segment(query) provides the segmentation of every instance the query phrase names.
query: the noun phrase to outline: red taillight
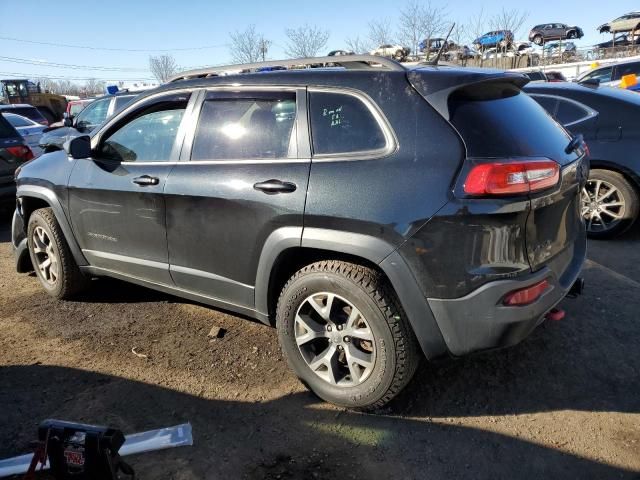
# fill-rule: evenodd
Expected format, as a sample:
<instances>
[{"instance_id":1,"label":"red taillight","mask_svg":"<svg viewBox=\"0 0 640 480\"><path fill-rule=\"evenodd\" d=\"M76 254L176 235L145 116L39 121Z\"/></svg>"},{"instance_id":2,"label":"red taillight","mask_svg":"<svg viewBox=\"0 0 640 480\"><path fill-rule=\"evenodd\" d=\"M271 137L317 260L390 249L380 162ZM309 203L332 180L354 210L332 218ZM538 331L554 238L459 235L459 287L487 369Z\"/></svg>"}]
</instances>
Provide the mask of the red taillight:
<instances>
[{"instance_id":1,"label":"red taillight","mask_svg":"<svg viewBox=\"0 0 640 480\"><path fill-rule=\"evenodd\" d=\"M557 162L547 159L529 159L510 162L494 162L478 164L471 169L464 183L464 193L470 195L502 195L523 194L541 190L555 186L558 182L560 174L560 167Z\"/></svg>"},{"instance_id":2,"label":"red taillight","mask_svg":"<svg viewBox=\"0 0 640 480\"><path fill-rule=\"evenodd\" d=\"M546 279L527 288L514 291L506 295L503 300L503 304L507 306L524 306L532 303L539 299L540 297L550 286L549 282Z\"/></svg>"},{"instance_id":3,"label":"red taillight","mask_svg":"<svg viewBox=\"0 0 640 480\"><path fill-rule=\"evenodd\" d=\"M34 157L32 150L27 146L23 145L8 147L5 149L12 155L19 158L24 161L32 160Z\"/></svg>"}]
</instances>

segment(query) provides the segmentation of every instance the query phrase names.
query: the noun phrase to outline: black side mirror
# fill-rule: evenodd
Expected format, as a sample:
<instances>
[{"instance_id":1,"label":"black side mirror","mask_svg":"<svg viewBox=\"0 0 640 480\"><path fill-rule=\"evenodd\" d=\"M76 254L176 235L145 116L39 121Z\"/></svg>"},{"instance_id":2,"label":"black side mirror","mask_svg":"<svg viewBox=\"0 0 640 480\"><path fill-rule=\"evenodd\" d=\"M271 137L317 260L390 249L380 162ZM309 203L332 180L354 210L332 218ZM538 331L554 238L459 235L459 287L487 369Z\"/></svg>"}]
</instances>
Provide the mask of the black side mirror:
<instances>
[{"instance_id":1,"label":"black side mirror","mask_svg":"<svg viewBox=\"0 0 640 480\"><path fill-rule=\"evenodd\" d=\"M63 123L65 127L72 127L73 125L73 116L68 114L65 112L63 116L64 116L64 118Z\"/></svg>"},{"instance_id":2,"label":"black side mirror","mask_svg":"<svg viewBox=\"0 0 640 480\"><path fill-rule=\"evenodd\" d=\"M84 135L82 136L76 137L64 143L64 149L68 155L75 159L84 159L92 157L91 145L91 141L89 135Z\"/></svg>"}]
</instances>

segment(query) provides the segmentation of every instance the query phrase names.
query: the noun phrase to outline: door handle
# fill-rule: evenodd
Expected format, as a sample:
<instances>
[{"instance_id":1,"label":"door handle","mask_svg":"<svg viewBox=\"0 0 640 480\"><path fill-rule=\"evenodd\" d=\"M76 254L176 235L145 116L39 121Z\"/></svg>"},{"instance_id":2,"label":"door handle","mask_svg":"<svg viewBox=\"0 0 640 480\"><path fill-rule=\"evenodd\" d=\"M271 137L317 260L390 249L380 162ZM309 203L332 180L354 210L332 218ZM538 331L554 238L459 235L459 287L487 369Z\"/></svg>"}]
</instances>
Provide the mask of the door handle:
<instances>
[{"instance_id":1,"label":"door handle","mask_svg":"<svg viewBox=\"0 0 640 480\"><path fill-rule=\"evenodd\" d=\"M253 185L254 190L259 190L269 194L282 193L290 193L295 191L297 187L296 184L289 182L284 182L280 180L275 179L271 179L266 181L257 183Z\"/></svg>"},{"instance_id":2,"label":"door handle","mask_svg":"<svg viewBox=\"0 0 640 480\"><path fill-rule=\"evenodd\" d=\"M135 183L141 186L149 186L158 185L159 183L159 178L150 176L148 175L142 175L144 176L137 177L133 179L133 183Z\"/></svg>"}]
</instances>

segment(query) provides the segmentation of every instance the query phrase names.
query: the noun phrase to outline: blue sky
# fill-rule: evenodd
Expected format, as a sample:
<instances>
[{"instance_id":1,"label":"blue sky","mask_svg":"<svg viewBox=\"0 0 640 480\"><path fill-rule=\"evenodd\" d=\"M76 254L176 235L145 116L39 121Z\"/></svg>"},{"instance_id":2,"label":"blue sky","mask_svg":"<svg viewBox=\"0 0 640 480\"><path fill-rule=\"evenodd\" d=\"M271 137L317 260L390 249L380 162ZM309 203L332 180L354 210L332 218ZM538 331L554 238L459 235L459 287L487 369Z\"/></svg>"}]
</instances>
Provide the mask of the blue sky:
<instances>
[{"instance_id":1,"label":"blue sky","mask_svg":"<svg viewBox=\"0 0 640 480\"><path fill-rule=\"evenodd\" d=\"M0 0L0 16L3 20L0 36L26 40L119 49L154 50L217 46L211 49L170 51L180 66L187 67L230 62L229 33L252 24L274 43L269 52L269 58L281 58L287 39L283 30L307 23L314 24L332 32L325 51L345 47L344 38L366 35L368 20L387 18L396 25L402 0L324 0L320 2L307 2L288 0L240 0L223 2L211 0L140 0L96 2L69 0L29 0L16 3ZM0 39L0 56L85 66L120 67L137 70L113 72L48 67L0 60L0 76L9 77L7 71L34 76L53 76L83 78L138 79L151 77L147 69L150 52L108 51L32 44ZM470 7L470 2L431 2L445 7L451 20L464 24L482 9L488 16L503 9L519 8L529 13L528 21L518 36L525 40L531 25L556 21L582 26L586 36L577 45L584 46L611 39L611 35L601 35L596 30L597 26L638 7L637 1L567 0L558 1L512 2L489 0Z\"/></svg>"}]
</instances>

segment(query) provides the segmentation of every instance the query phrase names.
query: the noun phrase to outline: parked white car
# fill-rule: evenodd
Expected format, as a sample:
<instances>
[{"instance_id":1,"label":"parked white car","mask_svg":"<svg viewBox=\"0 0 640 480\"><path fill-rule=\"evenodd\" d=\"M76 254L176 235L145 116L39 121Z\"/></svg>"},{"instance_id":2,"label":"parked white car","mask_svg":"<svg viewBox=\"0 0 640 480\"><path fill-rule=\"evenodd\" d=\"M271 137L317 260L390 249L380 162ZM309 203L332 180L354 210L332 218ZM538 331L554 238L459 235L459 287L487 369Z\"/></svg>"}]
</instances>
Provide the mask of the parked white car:
<instances>
[{"instance_id":1,"label":"parked white car","mask_svg":"<svg viewBox=\"0 0 640 480\"><path fill-rule=\"evenodd\" d=\"M411 53L411 49L400 45L384 44L373 50L369 54L373 55L389 57L393 58L397 60L404 60Z\"/></svg>"},{"instance_id":2,"label":"parked white car","mask_svg":"<svg viewBox=\"0 0 640 480\"><path fill-rule=\"evenodd\" d=\"M635 11L624 15L598 27L599 33L610 33L623 32L640 31L640 11Z\"/></svg>"},{"instance_id":3,"label":"parked white car","mask_svg":"<svg viewBox=\"0 0 640 480\"><path fill-rule=\"evenodd\" d=\"M48 128L46 125L42 125L26 117L11 113L3 113L2 114L24 139L25 141L31 149L35 157L39 157L42 153L42 148L38 145L44 129Z\"/></svg>"}]
</instances>

